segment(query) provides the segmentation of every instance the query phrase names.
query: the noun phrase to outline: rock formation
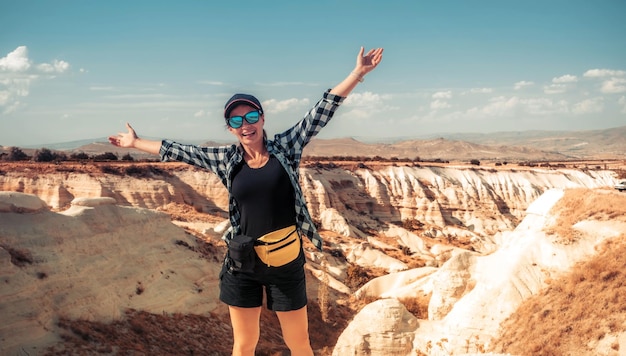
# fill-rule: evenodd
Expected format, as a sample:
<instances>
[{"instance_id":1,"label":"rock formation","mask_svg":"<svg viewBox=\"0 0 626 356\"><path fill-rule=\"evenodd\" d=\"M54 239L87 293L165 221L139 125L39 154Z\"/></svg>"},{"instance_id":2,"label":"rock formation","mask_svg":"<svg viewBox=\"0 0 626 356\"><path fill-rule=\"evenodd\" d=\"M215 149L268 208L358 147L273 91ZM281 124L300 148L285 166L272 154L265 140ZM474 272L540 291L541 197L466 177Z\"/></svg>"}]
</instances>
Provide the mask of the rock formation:
<instances>
[{"instance_id":1,"label":"rock formation","mask_svg":"<svg viewBox=\"0 0 626 356\"><path fill-rule=\"evenodd\" d=\"M307 249L308 269L340 295L348 295L351 291L344 283L347 263L387 271L385 275L370 281L353 294L357 297L383 298L365 307L347 327L337 343L333 354L384 354L411 355L419 351L430 355L459 354L488 346L502 322L526 298L544 287L546 279L567 270L572 264L589 256L598 242L626 231L626 225L578 224L583 238L570 245L557 244L544 230L552 218L547 211L562 195L564 189L580 187L594 189L613 186L614 172L601 170L495 169L468 167L429 167L387 166L380 168L353 168L320 165L301 168L300 179L312 214L328 241L325 254ZM36 174L7 170L0 174L0 283L0 353L33 352L59 340L54 321L59 315L90 320L118 319L126 307L156 312L207 313L217 308L217 276L222 261L204 259L197 251L203 247L179 225L193 228L192 222L178 221L173 225L168 215L154 210L167 210L171 203L189 207L205 219L201 234L217 240L226 225L227 193L215 175L176 164L154 164L140 175L124 173L123 168L116 168L110 173L86 173L61 167L57 171ZM397 299L430 295L427 318L416 320ZM589 231L600 229L605 232L600 239Z\"/></svg>"},{"instance_id":2,"label":"rock formation","mask_svg":"<svg viewBox=\"0 0 626 356\"><path fill-rule=\"evenodd\" d=\"M574 242L564 243L546 233L553 217L549 213L550 209L563 195L563 190L553 189L546 192L527 209L527 215L515 230L503 233L501 246L495 253L484 255L466 251L457 253L440 268L436 269L426 267L384 276L371 281L360 289L356 294L389 298L404 298L419 295L432 294L428 308L428 320L420 320L412 352L420 351L429 355L449 355L487 348L498 333L500 324L527 298L535 294L546 285L546 281L568 271L571 266L595 253L594 247L608 239L617 237L626 233L626 220L582 221L575 226L580 235ZM354 332L343 334L338 343L347 354L354 354L362 341L370 338L370 332ZM359 330L358 322L371 323L357 315L348 329ZM615 340L626 337L626 331L610 336ZM344 337L350 339L355 348L347 350L348 341ZM383 308L382 304L371 304L369 308ZM383 311L367 310L369 314Z\"/></svg>"}]
</instances>

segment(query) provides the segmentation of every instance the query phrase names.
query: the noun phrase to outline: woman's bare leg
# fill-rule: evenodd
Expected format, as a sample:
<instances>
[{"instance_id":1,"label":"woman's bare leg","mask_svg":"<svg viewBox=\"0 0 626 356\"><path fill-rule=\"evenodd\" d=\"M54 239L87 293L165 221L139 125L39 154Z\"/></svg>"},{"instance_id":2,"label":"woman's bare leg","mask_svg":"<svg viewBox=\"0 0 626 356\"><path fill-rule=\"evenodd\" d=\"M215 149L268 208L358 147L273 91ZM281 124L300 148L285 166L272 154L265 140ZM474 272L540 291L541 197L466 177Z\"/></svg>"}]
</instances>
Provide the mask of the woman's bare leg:
<instances>
[{"instance_id":1,"label":"woman's bare leg","mask_svg":"<svg viewBox=\"0 0 626 356\"><path fill-rule=\"evenodd\" d=\"M233 356L254 356L255 351L260 335L260 321L261 307L247 308L229 306L229 310L233 332L233 337L234 341L233 346Z\"/></svg>"},{"instance_id":2,"label":"woman's bare leg","mask_svg":"<svg viewBox=\"0 0 626 356\"><path fill-rule=\"evenodd\" d=\"M284 340L291 352L291 356L313 356L313 352L310 343L308 328L308 323L307 308L306 306L298 310L285 312L276 312L280 323Z\"/></svg>"}]
</instances>

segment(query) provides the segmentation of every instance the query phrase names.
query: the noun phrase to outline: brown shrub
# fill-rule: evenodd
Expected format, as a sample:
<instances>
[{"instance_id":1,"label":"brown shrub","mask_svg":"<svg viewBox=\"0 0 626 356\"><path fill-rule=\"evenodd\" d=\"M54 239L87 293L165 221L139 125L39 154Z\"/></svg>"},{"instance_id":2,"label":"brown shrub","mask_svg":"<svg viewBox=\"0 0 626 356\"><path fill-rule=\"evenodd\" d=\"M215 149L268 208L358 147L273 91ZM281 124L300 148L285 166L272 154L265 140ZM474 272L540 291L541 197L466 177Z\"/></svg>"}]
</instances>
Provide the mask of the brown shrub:
<instances>
[{"instance_id":1,"label":"brown shrub","mask_svg":"<svg viewBox=\"0 0 626 356\"><path fill-rule=\"evenodd\" d=\"M374 278L387 274L387 272L381 269L367 269L355 264L349 264L346 273L347 275L344 284L352 290L356 290L361 287L369 281Z\"/></svg>"},{"instance_id":2,"label":"brown shrub","mask_svg":"<svg viewBox=\"0 0 626 356\"><path fill-rule=\"evenodd\" d=\"M428 320L428 307L432 294L430 293L426 295L420 295L413 297L402 298L398 300L405 306L408 311L414 315L419 319Z\"/></svg>"}]
</instances>

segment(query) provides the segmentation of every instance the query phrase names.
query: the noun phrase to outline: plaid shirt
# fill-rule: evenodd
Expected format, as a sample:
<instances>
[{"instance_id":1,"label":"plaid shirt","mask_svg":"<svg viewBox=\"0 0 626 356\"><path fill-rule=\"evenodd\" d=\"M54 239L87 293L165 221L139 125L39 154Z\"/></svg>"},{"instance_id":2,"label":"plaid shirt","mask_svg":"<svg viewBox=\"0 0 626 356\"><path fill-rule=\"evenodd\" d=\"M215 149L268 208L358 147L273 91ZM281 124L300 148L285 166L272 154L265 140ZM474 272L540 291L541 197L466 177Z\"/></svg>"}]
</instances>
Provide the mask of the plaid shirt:
<instances>
[{"instance_id":1,"label":"plaid shirt","mask_svg":"<svg viewBox=\"0 0 626 356\"><path fill-rule=\"evenodd\" d=\"M265 140L268 152L276 157L288 174L295 192L295 202L296 224L301 234L305 234L318 249L322 250L322 240L315 227L310 216L299 182L299 167L303 150L308 143L330 120L336 110L345 98L340 96L334 95L326 91L321 99L297 124L283 132L275 135L273 140ZM234 169L243 159L243 152L240 145L230 145L214 147L204 147L176 143L170 140L163 140L159 153L162 161L179 161L207 169L217 174L229 192L229 216L231 227L223 237L227 242L234 236L241 232L240 221L240 212L231 190Z\"/></svg>"}]
</instances>

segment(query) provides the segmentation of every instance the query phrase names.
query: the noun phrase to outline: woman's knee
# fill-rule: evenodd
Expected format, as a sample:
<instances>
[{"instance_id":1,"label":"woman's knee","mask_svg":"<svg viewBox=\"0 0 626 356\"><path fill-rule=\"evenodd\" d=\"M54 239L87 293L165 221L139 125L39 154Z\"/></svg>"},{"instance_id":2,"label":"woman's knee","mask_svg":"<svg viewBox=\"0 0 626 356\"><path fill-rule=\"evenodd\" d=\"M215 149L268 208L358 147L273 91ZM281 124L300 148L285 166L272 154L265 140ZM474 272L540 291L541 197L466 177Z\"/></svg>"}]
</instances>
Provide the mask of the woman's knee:
<instances>
[{"instance_id":1,"label":"woman's knee","mask_svg":"<svg viewBox=\"0 0 626 356\"><path fill-rule=\"evenodd\" d=\"M259 321L261 308L249 308L229 307L233 332L233 355L253 355L259 340L260 334Z\"/></svg>"},{"instance_id":2,"label":"woman's knee","mask_svg":"<svg viewBox=\"0 0 626 356\"><path fill-rule=\"evenodd\" d=\"M284 340L288 348L293 351L301 349L311 349L309 335L307 331L301 332L292 332L285 334L283 334Z\"/></svg>"},{"instance_id":3,"label":"woman's knee","mask_svg":"<svg viewBox=\"0 0 626 356\"><path fill-rule=\"evenodd\" d=\"M306 307L295 311L285 312L277 312L278 317L281 325L284 340L287 345L294 355L309 354L308 350L311 350L308 328L308 321Z\"/></svg>"},{"instance_id":4,"label":"woman's knee","mask_svg":"<svg viewBox=\"0 0 626 356\"><path fill-rule=\"evenodd\" d=\"M240 331L234 331L233 340L233 355L254 355L255 350L259 340L260 335L259 331L255 333L248 331L244 333Z\"/></svg>"},{"instance_id":5,"label":"woman's knee","mask_svg":"<svg viewBox=\"0 0 626 356\"><path fill-rule=\"evenodd\" d=\"M254 343L249 340L242 340L239 342L235 341L233 345L233 356L246 356L253 355L255 354L256 346L257 343L255 341Z\"/></svg>"}]
</instances>

